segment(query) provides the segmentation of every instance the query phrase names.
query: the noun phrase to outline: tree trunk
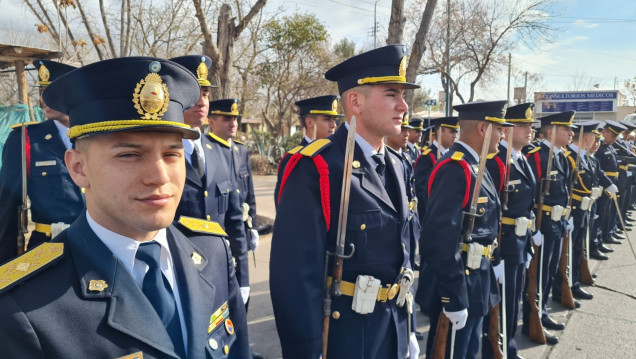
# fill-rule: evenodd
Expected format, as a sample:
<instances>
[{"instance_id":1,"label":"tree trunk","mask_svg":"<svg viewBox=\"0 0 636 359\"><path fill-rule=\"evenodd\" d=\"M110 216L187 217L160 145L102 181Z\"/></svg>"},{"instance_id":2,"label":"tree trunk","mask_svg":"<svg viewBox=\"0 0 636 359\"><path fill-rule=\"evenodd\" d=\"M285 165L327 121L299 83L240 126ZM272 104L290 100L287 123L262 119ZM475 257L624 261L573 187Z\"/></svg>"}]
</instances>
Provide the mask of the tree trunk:
<instances>
[{"instance_id":1,"label":"tree trunk","mask_svg":"<svg viewBox=\"0 0 636 359\"><path fill-rule=\"evenodd\" d=\"M391 13L388 32L387 45L396 44L401 44L403 41L404 29L406 21L404 14L404 0L392 0Z\"/></svg>"},{"instance_id":2,"label":"tree trunk","mask_svg":"<svg viewBox=\"0 0 636 359\"><path fill-rule=\"evenodd\" d=\"M426 42L428 34L432 21L433 14L438 0L427 0L427 1L417 33L413 44L411 48L411 54L407 68L406 77L408 82L415 82L417 76L417 72L420 63L426 50ZM413 102L414 92L413 90L408 90L405 95L407 104L411 107Z\"/></svg>"},{"instance_id":3,"label":"tree trunk","mask_svg":"<svg viewBox=\"0 0 636 359\"><path fill-rule=\"evenodd\" d=\"M232 18L230 18L231 14L231 7L227 4L223 4L221 7L218 20L217 43L217 48L219 49L221 56L224 60L223 65L218 74L220 82L219 86L220 94L220 98L227 98L231 92L230 84L232 64L232 54L235 37L235 26Z\"/></svg>"}]
</instances>

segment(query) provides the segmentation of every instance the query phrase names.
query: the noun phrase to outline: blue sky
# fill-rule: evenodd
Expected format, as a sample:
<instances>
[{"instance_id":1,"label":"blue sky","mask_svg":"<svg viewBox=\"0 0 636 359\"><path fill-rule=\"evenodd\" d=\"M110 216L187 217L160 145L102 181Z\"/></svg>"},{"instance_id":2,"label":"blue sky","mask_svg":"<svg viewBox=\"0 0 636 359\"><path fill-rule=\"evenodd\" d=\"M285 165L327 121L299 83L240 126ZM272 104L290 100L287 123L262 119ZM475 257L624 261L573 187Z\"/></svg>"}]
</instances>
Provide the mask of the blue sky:
<instances>
[{"instance_id":1,"label":"blue sky","mask_svg":"<svg viewBox=\"0 0 636 359\"><path fill-rule=\"evenodd\" d=\"M552 18L552 23L560 29L549 44L539 44L535 49L519 48L512 51L513 64L519 69L541 74L543 79L539 86L531 89L537 91L588 90L596 83L600 89L613 89L616 81L619 90L626 79L633 79L636 75L636 0L609 0L603 1L581 0L558 0L553 2L559 16ZM372 30L375 0L269 0L265 10L272 14L280 8L286 13L313 13L327 27L333 42L345 37L355 42L359 48L373 44ZM20 30L34 31L35 20L26 11L21 0L0 0L0 7L4 10L0 16L0 20L8 20L19 25ZM390 13L391 0L377 0L378 44L382 44L386 36ZM490 99L506 98L506 87L505 74L502 74L502 80L491 85L488 89L477 88L477 98ZM439 76L421 77L424 86L430 89L434 97L441 90ZM445 6L446 0L438 0L438 7ZM513 82L512 87L524 85ZM409 5L413 0L406 0Z\"/></svg>"},{"instance_id":2,"label":"blue sky","mask_svg":"<svg viewBox=\"0 0 636 359\"><path fill-rule=\"evenodd\" d=\"M535 49L519 48L512 51L512 59L514 66L519 69L541 74L543 79L536 91L559 91L579 89L583 90L594 89L593 85L598 84L600 89L614 89L615 81L619 90L626 79L633 79L636 75L636 0L613 0L603 1L581 0L554 1L554 7L559 16L551 18L552 24L560 29L555 33L551 43L539 44ZM371 30L373 23L375 0L323 0L319 2L308 0L271 0L268 2L269 12L281 5L288 12L298 11L314 13L329 30L334 42L345 36L360 45L372 43ZM379 35L379 44L385 38L390 14L391 0L379 0L377 4L377 20L382 31ZM506 98L507 81L502 80L485 89L481 88L477 90L477 98L490 99ZM421 79L435 97L441 88L438 76L428 76ZM438 0L438 7L446 5L444 0ZM522 83L513 83L512 87L524 85Z\"/></svg>"}]
</instances>

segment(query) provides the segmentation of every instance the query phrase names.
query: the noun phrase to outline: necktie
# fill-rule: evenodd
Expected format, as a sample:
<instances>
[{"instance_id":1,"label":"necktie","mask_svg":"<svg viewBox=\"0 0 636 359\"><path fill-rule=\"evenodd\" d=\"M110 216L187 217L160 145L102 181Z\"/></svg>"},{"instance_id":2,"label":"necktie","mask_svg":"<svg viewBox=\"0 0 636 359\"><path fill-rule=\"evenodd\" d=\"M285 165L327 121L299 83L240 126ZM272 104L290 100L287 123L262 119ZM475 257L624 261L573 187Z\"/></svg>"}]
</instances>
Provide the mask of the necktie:
<instances>
[{"instance_id":1,"label":"necktie","mask_svg":"<svg viewBox=\"0 0 636 359\"><path fill-rule=\"evenodd\" d=\"M518 161L523 171L525 176L527 176L529 175L528 171L528 167L527 165L524 157L519 157Z\"/></svg>"},{"instance_id":2,"label":"necktie","mask_svg":"<svg viewBox=\"0 0 636 359\"><path fill-rule=\"evenodd\" d=\"M377 173L382 181L383 185L385 184L385 176L384 176L386 168L386 165L384 157L382 154L376 154L372 156L377 165L375 169Z\"/></svg>"},{"instance_id":3,"label":"necktie","mask_svg":"<svg viewBox=\"0 0 636 359\"><path fill-rule=\"evenodd\" d=\"M144 278L142 286L142 290L156 311L164 325L174 344L175 352L181 355L185 352L180 322L173 293L169 283L161 271L160 265L161 247L159 243L155 242L149 242L140 244L135 258L147 264L149 268Z\"/></svg>"},{"instance_id":4,"label":"necktie","mask_svg":"<svg viewBox=\"0 0 636 359\"><path fill-rule=\"evenodd\" d=\"M193 152L191 156L191 163L195 171L201 180L202 178L203 180L204 174L205 174L203 161L199 153L198 149L196 145L194 145Z\"/></svg>"}]
</instances>

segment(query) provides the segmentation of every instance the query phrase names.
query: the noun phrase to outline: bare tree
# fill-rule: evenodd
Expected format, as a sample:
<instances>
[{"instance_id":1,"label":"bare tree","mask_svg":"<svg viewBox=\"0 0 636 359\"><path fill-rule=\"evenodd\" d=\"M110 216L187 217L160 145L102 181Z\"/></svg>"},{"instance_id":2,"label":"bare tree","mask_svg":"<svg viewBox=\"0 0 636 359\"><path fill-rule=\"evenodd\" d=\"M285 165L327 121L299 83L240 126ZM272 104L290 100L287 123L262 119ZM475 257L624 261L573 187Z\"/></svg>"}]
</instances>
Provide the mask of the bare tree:
<instances>
[{"instance_id":1,"label":"bare tree","mask_svg":"<svg viewBox=\"0 0 636 359\"><path fill-rule=\"evenodd\" d=\"M403 43L404 31L405 26L406 22L406 18L404 15L404 0L392 0L391 13L389 24L388 32L387 45L395 44L399 44Z\"/></svg>"},{"instance_id":2,"label":"bare tree","mask_svg":"<svg viewBox=\"0 0 636 359\"><path fill-rule=\"evenodd\" d=\"M516 3L504 0L459 0L452 3L451 10L451 25L449 42L446 41L447 9L435 20L427 41L431 50L429 59L418 71L424 74L440 74L442 85L448 79L450 83L450 92L458 97L462 103L474 100L477 85L493 81L506 64L507 53L519 42L532 47L537 39L548 39L549 35L554 29L548 22L547 14L552 12L550 8L551 0L522 0ZM444 51L448 46L450 55L448 63Z\"/></svg>"},{"instance_id":3,"label":"bare tree","mask_svg":"<svg viewBox=\"0 0 636 359\"><path fill-rule=\"evenodd\" d=\"M219 15L219 20L217 38L216 42L213 41L212 32L208 24L201 0L193 0L196 16L199 22L203 39L203 47L205 52L212 58L213 62L212 70L209 75L211 82L219 87L213 90L214 98L221 98L228 97L230 90L230 82L233 56L232 52L233 44L257 13L258 14L265 5L268 0L258 0L250 9L245 17L242 16L241 8L237 0L238 22L236 24L234 18L230 18L231 14L231 7L226 4L222 5Z\"/></svg>"}]
</instances>

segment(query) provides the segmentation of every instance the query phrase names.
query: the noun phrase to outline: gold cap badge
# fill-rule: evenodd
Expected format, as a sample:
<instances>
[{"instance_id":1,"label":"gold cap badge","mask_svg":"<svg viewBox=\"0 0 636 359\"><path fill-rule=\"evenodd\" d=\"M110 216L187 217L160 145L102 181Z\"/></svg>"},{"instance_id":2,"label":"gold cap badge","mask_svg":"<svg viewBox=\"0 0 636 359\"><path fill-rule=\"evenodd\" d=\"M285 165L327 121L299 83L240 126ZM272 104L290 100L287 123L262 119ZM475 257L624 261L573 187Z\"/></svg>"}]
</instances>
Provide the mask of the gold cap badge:
<instances>
[{"instance_id":1,"label":"gold cap badge","mask_svg":"<svg viewBox=\"0 0 636 359\"><path fill-rule=\"evenodd\" d=\"M198 65L196 73L197 73L197 77L199 81L206 80L207 82L208 72L208 68L205 62L205 57L201 57L201 63Z\"/></svg>"},{"instance_id":2,"label":"gold cap badge","mask_svg":"<svg viewBox=\"0 0 636 359\"><path fill-rule=\"evenodd\" d=\"M237 115L239 114L238 111L238 105L236 102L232 104L231 108L231 112L233 115Z\"/></svg>"},{"instance_id":3,"label":"gold cap badge","mask_svg":"<svg viewBox=\"0 0 636 359\"><path fill-rule=\"evenodd\" d=\"M39 72L40 81L43 82L48 82L50 78L50 73L48 69L45 65L42 64L39 69L38 74Z\"/></svg>"},{"instance_id":4,"label":"gold cap badge","mask_svg":"<svg viewBox=\"0 0 636 359\"><path fill-rule=\"evenodd\" d=\"M332 103L332 110L333 112L337 112L338 108L338 100L336 99L334 99Z\"/></svg>"},{"instance_id":5,"label":"gold cap badge","mask_svg":"<svg viewBox=\"0 0 636 359\"><path fill-rule=\"evenodd\" d=\"M167 86L163 83L161 78L157 73L161 68L161 64L154 60L149 66L150 73L136 85L133 96L133 102L138 113L142 115L142 119L148 119L159 120L167 110L169 102L169 94Z\"/></svg>"},{"instance_id":6,"label":"gold cap badge","mask_svg":"<svg viewBox=\"0 0 636 359\"><path fill-rule=\"evenodd\" d=\"M401 77L405 77L408 63L407 57L405 56L404 56L401 61L399 68L399 76Z\"/></svg>"},{"instance_id":7,"label":"gold cap badge","mask_svg":"<svg viewBox=\"0 0 636 359\"><path fill-rule=\"evenodd\" d=\"M527 120L528 119L532 119L532 116L533 112L531 108L529 106L526 110L525 115Z\"/></svg>"}]
</instances>

